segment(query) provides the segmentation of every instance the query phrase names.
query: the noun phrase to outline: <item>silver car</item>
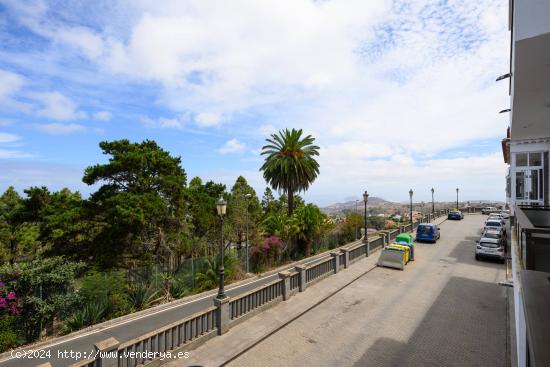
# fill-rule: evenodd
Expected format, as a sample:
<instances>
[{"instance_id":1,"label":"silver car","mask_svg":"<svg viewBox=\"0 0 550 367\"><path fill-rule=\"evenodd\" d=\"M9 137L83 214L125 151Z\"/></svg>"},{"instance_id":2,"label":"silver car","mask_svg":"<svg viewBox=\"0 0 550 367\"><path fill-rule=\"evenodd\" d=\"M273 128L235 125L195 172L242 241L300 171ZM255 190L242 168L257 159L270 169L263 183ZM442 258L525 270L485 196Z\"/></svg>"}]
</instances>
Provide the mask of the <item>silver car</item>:
<instances>
[{"instance_id":1,"label":"silver car","mask_svg":"<svg viewBox=\"0 0 550 367\"><path fill-rule=\"evenodd\" d=\"M500 230L488 230L484 232L479 241L476 242L475 259L480 261L480 258L492 258L504 262L505 258L506 238Z\"/></svg>"},{"instance_id":2,"label":"silver car","mask_svg":"<svg viewBox=\"0 0 550 367\"><path fill-rule=\"evenodd\" d=\"M500 219L491 219L486 221L484 231L489 230L494 230L501 231L505 233L506 233L506 229L504 223L504 221Z\"/></svg>"}]
</instances>

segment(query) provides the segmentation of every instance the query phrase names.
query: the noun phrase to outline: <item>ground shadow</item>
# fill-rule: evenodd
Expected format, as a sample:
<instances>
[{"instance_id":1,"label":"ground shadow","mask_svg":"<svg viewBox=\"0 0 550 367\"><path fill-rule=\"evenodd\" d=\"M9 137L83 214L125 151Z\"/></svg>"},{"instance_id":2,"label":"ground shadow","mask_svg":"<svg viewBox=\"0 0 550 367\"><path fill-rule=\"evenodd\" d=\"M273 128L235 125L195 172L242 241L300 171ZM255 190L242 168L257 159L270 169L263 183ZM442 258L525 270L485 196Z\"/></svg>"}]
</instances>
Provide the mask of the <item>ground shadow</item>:
<instances>
[{"instance_id":1,"label":"ground shadow","mask_svg":"<svg viewBox=\"0 0 550 367\"><path fill-rule=\"evenodd\" d=\"M506 306L505 289L495 284L457 277L453 277L449 281L406 343L387 338L380 338L370 347L354 365L355 367L370 366L458 366L462 367L477 366L507 366L506 337Z\"/></svg>"}]
</instances>

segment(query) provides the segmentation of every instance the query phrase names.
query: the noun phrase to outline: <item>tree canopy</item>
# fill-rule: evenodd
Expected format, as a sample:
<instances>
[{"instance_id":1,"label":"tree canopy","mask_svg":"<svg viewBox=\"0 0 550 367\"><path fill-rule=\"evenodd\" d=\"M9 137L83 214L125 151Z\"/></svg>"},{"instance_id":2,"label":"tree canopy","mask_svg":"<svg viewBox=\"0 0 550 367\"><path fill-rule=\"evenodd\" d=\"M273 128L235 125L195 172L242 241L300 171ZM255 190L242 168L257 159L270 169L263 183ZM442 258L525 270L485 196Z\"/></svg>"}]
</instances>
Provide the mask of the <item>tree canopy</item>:
<instances>
[{"instance_id":1,"label":"tree canopy","mask_svg":"<svg viewBox=\"0 0 550 367\"><path fill-rule=\"evenodd\" d=\"M319 147L313 144L315 140L310 134L302 139L302 130L290 129L285 129L276 134L272 134L270 138L266 139L268 144L262 147L262 155L266 156L263 164L260 169L263 173L263 177L274 190L283 191L288 195L288 213L292 214L294 207L294 193L307 190L314 181L319 173L319 164L314 157L319 155Z\"/></svg>"}]
</instances>

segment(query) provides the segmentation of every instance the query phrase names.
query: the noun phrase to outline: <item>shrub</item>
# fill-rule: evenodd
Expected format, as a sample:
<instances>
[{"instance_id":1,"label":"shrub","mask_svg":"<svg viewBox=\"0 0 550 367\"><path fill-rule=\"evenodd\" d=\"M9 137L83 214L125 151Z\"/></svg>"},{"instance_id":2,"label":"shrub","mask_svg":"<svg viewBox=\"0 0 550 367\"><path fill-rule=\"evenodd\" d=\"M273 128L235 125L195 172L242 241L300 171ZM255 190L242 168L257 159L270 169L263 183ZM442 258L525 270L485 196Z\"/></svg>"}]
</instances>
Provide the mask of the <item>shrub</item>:
<instances>
[{"instance_id":1,"label":"shrub","mask_svg":"<svg viewBox=\"0 0 550 367\"><path fill-rule=\"evenodd\" d=\"M0 352L3 352L16 345L18 337L16 332L14 330L14 325L15 317L11 315L5 315L0 318Z\"/></svg>"},{"instance_id":2,"label":"shrub","mask_svg":"<svg viewBox=\"0 0 550 367\"><path fill-rule=\"evenodd\" d=\"M141 310L147 308L152 305L152 304L161 300L160 292L152 287L142 283L137 283L129 287L129 292L128 296L131 307L135 310Z\"/></svg>"},{"instance_id":3,"label":"shrub","mask_svg":"<svg viewBox=\"0 0 550 367\"><path fill-rule=\"evenodd\" d=\"M81 296L83 304L104 304L109 305L106 317L117 317L128 313L131 309L131 305L128 296L128 291L129 287L123 271L99 272L91 271L82 279L81 286L79 290L79 295Z\"/></svg>"},{"instance_id":4,"label":"shrub","mask_svg":"<svg viewBox=\"0 0 550 367\"><path fill-rule=\"evenodd\" d=\"M101 302L91 302L87 303L84 307L78 310L70 317L64 322L63 331L67 333L78 330L84 327L96 324L104 320L108 313L111 307L108 301Z\"/></svg>"}]
</instances>

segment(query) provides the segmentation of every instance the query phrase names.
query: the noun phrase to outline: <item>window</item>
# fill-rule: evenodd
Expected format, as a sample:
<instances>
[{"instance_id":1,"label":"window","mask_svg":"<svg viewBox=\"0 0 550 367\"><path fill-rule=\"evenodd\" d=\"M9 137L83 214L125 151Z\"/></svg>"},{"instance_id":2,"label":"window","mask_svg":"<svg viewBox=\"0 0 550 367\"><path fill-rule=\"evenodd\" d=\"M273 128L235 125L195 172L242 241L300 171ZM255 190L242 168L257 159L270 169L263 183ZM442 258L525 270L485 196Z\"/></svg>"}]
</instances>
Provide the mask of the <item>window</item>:
<instances>
[{"instance_id":1,"label":"window","mask_svg":"<svg viewBox=\"0 0 550 367\"><path fill-rule=\"evenodd\" d=\"M528 153L517 153L516 156L516 166L527 166L528 159Z\"/></svg>"},{"instance_id":2,"label":"window","mask_svg":"<svg viewBox=\"0 0 550 367\"><path fill-rule=\"evenodd\" d=\"M529 166L542 166L542 155L539 151L538 153L529 153Z\"/></svg>"},{"instance_id":3,"label":"window","mask_svg":"<svg viewBox=\"0 0 550 367\"><path fill-rule=\"evenodd\" d=\"M482 242L481 241L480 246L488 248L498 248L499 246L500 245L496 243L486 242Z\"/></svg>"},{"instance_id":4,"label":"window","mask_svg":"<svg viewBox=\"0 0 550 367\"><path fill-rule=\"evenodd\" d=\"M516 195L516 199L524 199L525 188L524 183L525 185L525 172L521 171L520 172L516 172L516 189L515 191Z\"/></svg>"}]
</instances>

